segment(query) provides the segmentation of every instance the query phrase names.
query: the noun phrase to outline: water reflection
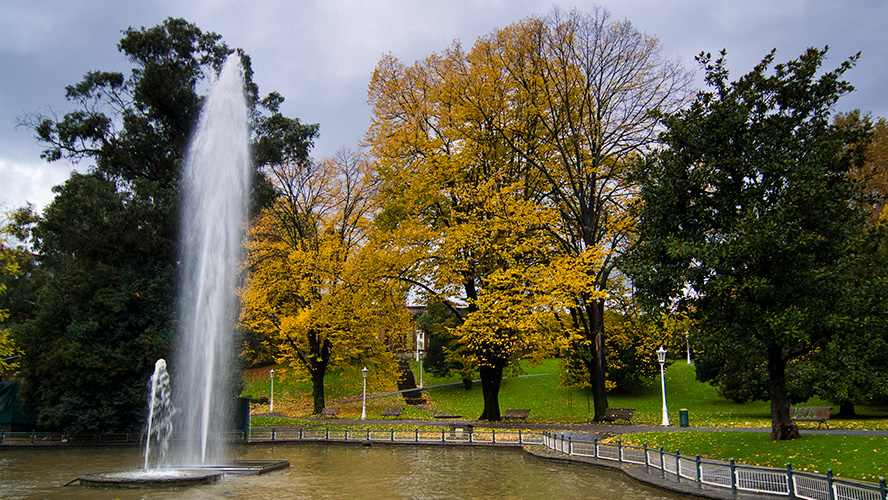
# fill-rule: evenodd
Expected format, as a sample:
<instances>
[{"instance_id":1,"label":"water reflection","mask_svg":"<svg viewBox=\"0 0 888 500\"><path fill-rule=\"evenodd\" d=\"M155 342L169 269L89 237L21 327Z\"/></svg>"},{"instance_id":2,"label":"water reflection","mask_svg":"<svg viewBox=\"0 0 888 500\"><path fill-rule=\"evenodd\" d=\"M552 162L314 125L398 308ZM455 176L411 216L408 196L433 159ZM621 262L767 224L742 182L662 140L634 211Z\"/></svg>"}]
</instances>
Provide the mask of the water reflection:
<instances>
[{"instance_id":1,"label":"water reflection","mask_svg":"<svg viewBox=\"0 0 888 500\"><path fill-rule=\"evenodd\" d=\"M194 499L226 497L244 499L424 499L522 500L579 499L674 499L683 498L627 480L619 473L571 463L548 461L531 456L518 449L467 447L382 445L368 447L352 444L301 443L297 444L258 445L236 447L231 451L234 459L289 459L292 467L260 476L228 477L220 483L182 489L104 490L57 486L85 473L139 468L141 462L139 450L106 448L62 449L0 448L0 498L122 499Z\"/></svg>"}]
</instances>

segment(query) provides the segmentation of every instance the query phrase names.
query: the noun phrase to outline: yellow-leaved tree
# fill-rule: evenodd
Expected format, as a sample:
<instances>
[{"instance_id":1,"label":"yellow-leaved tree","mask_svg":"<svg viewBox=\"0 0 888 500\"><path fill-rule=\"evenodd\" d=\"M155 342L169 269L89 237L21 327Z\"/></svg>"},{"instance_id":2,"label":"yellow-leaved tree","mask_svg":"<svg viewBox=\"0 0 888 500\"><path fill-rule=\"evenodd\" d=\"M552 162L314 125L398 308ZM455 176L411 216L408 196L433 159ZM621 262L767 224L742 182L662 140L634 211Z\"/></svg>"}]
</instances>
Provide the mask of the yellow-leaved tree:
<instances>
[{"instance_id":1,"label":"yellow-leaved tree","mask_svg":"<svg viewBox=\"0 0 888 500\"><path fill-rule=\"evenodd\" d=\"M343 152L323 162L281 163L269 168L279 194L273 205L258 216L251 229L248 250L246 286L241 290L242 304L241 322L243 326L261 334L277 354L277 361L286 364L297 377L309 378L312 382L313 412L318 413L325 407L324 378L329 369L344 370L360 379L360 368L369 365L379 376L372 378L381 384L397 379L397 369L389 348L399 343L410 329L405 304L405 287L399 282L380 278L371 248L366 245L367 232L374 207L374 185L367 173L367 162L361 154Z\"/></svg>"},{"instance_id":2,"label":"yellow-leaved tree","mask_svg":"<svg viewBox=\"0 0 888 500\"><path fill-rule=\"evenodd\" d=\"M449 306L457 325L450 330L455 342L454 353L480 373L484 406L480 419L500 420L498 395L504 369L521 358L551 356L563 348L573 328L568 322L552 322L554 316L567 314L567 304L580 287L594 293L583 265L600 265L600 255L592 248L581 260L565 260L558 255L560 217L555 206L544 199L539 186L540 179L505 143L490 120L464 98L466 94L482 95L492 107L498 102L504 115L511 112L495 73L473 74L458 47L442 55L434 55L409 67L389 55L380 62L370 86L375 118L367 139L373 147L380 187L381 212L377 219L377 243L389 260L390 274L422 290L426 297Z\"/></svg>"},{"instance_id":3,"label":"yellow-leaved tree","mask_svg":"<svg viewBox=\"0 0 888 500\"><path fill-rule=\"evenodd\" d=\"M570 296L553 312L560 312L574 358L581 360L592 390L596 418L602 416L607 406L606 379L607 360L604 315L610 279L617 269L619 259L634 243L635 221L629 208L638 193L628 167L640 159L657 139L657 112L673 112L687 102L690 77L679 65L660 56L659 41L634 29L628 21L613 21L603 8L588 14L555 10L547 17L532 17L482 37L466 52L458 42L442 54L434 54L410 67L387 55L378 65L369 89L375 117L367 138L394 193L404 194L396 209L405 214L446 205L416 193L417 184L431 184L451 193L453 171L474 172L475 179L492 179L480 166L495 163L512 185L520 185L523 198L557 217L536 231L549 233L549 260L571 261L571 268L583 270L566 286ZM426 226L433 229L452 219L428 217Z\"/></svg>"},{"instance_id":4,"label":"yellow-leaved tree","mask_svg":"<svg viewBox=\"0 0 888 500\"><path fill-rule=\"evenodd\" d=\"M5 219L0 230L0 296L6 295L8 288L6 283L21 277L22 272L15 255L27 252L20 248L16 248L10 243L16 239L15 230L15 214L5 214ZM14 373L19 367L18 359L21 351L10 334L9 329L4 326L10 316L9 310L0 308L0 374L9 373Z\"/></svg>"},{"instance_id":5,"label":"yellow-leaved tree","mask_svg":"<svg viewBox=\"0 0 888 500\"><path fill-rule=\"evenodd\" d=\"M19 350L16 345L7 328L0 328L0 373L12 372L17 369L19 365L17 361ZM14 259L9 256L5 247L0 247L0 272L5 276L15 276L18 272L18 266ZM5 309L0 309L0 326L9 318L9 311ZM5 283L0 283L0 295L5 294L7 289Z\"/></svg>"}]
</instances>

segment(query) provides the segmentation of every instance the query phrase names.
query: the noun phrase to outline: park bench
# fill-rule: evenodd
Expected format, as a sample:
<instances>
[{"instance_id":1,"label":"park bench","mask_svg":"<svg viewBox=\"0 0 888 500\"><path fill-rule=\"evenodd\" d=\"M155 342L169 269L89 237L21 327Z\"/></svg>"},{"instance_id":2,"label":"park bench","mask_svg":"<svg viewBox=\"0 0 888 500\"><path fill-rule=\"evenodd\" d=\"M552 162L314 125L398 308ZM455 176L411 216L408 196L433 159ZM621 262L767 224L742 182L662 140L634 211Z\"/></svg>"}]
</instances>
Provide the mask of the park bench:
<instances>
[{"instance_id":1,"label":"park bench","mask_svg":"<svg viewBox=\"0 0 888 500\"><path fill-rule=\"evenodd\" d=\"M529 415L530 409L506 409L501 417L505 420L519 420L526 421Z\"/></svg>"},{"instance_id":2,"label":"park bench","mask_svg":"<svg viewBox=\"0 0 888 500\"><path fill-rule=\"evenodd\" d=\"M818 422L818 430L821 425L825 425L828 430L829 428L826 422L830 417L831 407L791 407L790 410L791 421L803 421Z\"/></svg>"},{"instance_id":3,"label":"park bench","mask_svg":"<svg viewBox=\"0 0 888 500\"><path fill-rule=\"evenodd\" d=\"M339 408L323 408L321 411L320 416L325 417L333 417L337 415L339 410Z\"/></svg>"},{"instance_id":4,"label":"park bench","mask_svg":"<svg viewBox=\"0 0 888 500\"><path fill-rule=\"evenodd\" d=\"M120 443L124 443L130 440L130 433L110 433L106 434L99 434L99 441L101 442Z\"/></svg>"},{"instance_id":5,"label":"park bench","mask_svg":"<svg viewBox=\"0 0 888 500\"><path fill-rule=\"evenodd\" d=\"M634 415L635 408L606 408L604 415L599 419L602 421L607 421L612 422L619 419L624 420L628 423Z\"/></svg>"},{"instance_id":6,"label":"park bench","mask_svg":"<svg viewBox=\"0 0 888 500\"><path fill-rule=\"evenodd\" d=\"M382 416L385 417L400 417L403 411L403 408L397 407L395 408L388 408L383 412Z\"/></svg>"},{"instance_id":7,"label":"park bench","mask_svg":"<svg viewBox=\"0 0 888 500\"><path fill-rule=\"evenodd\" d=\"M93 443L98 442L98 434L94 433L73 433L71 434L64 434L62 438L61 442L66 443Z\"/></svg>"}]
</instances>

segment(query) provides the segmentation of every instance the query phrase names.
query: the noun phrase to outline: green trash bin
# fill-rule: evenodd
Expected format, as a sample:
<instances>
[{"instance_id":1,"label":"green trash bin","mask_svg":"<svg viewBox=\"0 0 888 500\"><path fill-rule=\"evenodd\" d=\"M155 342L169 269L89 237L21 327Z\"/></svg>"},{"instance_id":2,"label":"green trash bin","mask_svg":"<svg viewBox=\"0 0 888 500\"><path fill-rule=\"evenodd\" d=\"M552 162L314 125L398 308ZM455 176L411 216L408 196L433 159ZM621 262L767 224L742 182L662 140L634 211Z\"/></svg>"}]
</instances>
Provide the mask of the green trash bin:
<instances>
[{"instance_id":1,"label":"green trash bin","mask_svg":"<svg viewBox=\"0 0 888 500\"><path fill-rule=\"evenodd\" d=\"M686 409L680 409L679 413L680 423L680 427L689 427L689 417L688 410Z\"/></svg>"}]
</instances>

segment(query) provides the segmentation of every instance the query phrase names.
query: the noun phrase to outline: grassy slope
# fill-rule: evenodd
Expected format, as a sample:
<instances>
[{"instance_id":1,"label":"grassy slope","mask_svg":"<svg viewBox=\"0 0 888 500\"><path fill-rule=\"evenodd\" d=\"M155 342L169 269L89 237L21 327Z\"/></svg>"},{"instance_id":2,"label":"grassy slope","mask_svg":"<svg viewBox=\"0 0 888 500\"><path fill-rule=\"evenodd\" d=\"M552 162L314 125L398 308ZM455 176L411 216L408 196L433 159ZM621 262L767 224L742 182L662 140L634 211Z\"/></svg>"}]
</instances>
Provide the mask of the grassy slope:
<instances>
[{"instance_id":1,"label":"grassy slope","mask_svg":"<svg viewBox=\"0 0 888 500\"><path fill-rule=\"evenodd\" d=\"M716 431L657 432L619 436L625 442L640 445L644 443L689 455L699 454L721 460L736 458L740 463L780 467L791 461L795 469L823 473L830 467L837 476L872 481L888 473L888 438L853 436L829 436L805 434L803 429L803 438L792 442L771 443L768 433ZM769 402L737 404L719 397L713 387L694 380L694 368L679 361L668 369L666 385L671 424L679 425L679 409L688 408L691 427L770 427ZM557 361L551 360L539 365L525 367L526 376L505 380L500 393L500 408L530 408L530 422L556 422L568 427L572 424L587 423L591 420L587 390L558 388ZM662 405L658 380L637 391L609 395L609 406L637 408L633 424L657 425L661 423ZM441 410L475 419L482 411L480 385L476 383L471 391L465 391L461 385L425 391L427 399ZM280 367L275 367L275 409L297 418L310 416L310 384L280 377ZM361 394L360 375L331 374L327 379L326 392L329 406L338 406L342 418L358 418L361 412L361 402L343 403L335 401ZM861 407L859 419L830 419L830 429L888 429L888 413L883 409ZM244 395L267 396L269 389L268 369L246 370ZM388 406L405 406L399 395L367 400L368 419L377 419ZM297 425L303 422L295 419L254 417L254 425ZM432 420L431 416L414 408L406 407L402 419ZM440 380L426 373L423 377L425 387L459 381L458 376ZM371 381L369 393L391 391L391 385L376 388ZM811 406L830 406L826 402L816 399L804 403ZM259 405L252 411L260 413L268 410L268 405ZM816 424L800 423L801 428L816 428Z\"/></svg>"}]
</instances>

